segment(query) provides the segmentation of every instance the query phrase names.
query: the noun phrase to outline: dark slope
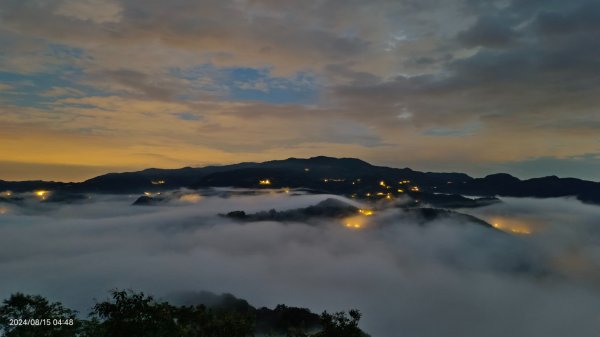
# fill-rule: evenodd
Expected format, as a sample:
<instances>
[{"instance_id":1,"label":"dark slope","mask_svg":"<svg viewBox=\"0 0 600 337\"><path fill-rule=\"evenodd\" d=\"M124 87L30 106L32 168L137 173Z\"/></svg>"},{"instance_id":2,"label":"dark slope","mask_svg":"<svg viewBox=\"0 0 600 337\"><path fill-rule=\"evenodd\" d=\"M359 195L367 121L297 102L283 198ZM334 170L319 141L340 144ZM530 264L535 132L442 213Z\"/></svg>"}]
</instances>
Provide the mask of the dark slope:
<instances>
[{"instance_id":1,"label":"dark slope","mask_svg":"<svg viewBox=\"0 0 600 337\"><path fill-rule=\"evenodd\" d=\"M272 309L265 307L257 308L251 305L245 300L236 297L230 294L223 294L219 295L205 291L200 292L182 292L174 294L170 296L177 305L192 306L202 305L218 312L225 312L252 316L255 321L255 331L257 336L291 336L291 331L307 331L312 332L319 331L322 327L320 315L313 313L308 309L304 308L286 306L281 304ZM362 336L368 336L366 333Z\"/></svg>"},{"instance_id":2,"label":"dark slope","mask_svg":"<svg viewBox=\"0 0 600 337\"><path fill-rule=\"evenodd\" d=\"M329 198L314 205L303 208L279 211L272 209L268 211L262 211L252 214L248 214L243 210L234 211L220 215L233 219L246 222L262 221L295 222L304 222L314 218L320 219L327 218L341 219L346 217L359 215L359 209L338 199ZM483 220L471 215L443 209L415 207L399 207L402 211L400 218L411 218L413 223L424 225L434 221L450 220L459 223L469 223L485 227L497 231L492 225Z\"/></svg>"},{"instance_id":3,"label":"dark slope","mask_svg":"<svg viewBox=\"0 0 600 337\"><path fill-rule=\"evenodd\" d=\"M56 190L69 188L71 183L54 182L40 181L21 181L17 182L0 180L0 191L25 192L36 190Z\"/></svg>"},{"instance_id":4,"label":"dark slope","mask_svg":"<svg viewBox=\"0 0 600 337\"><path fill-rule=\"evenodd\" d=\"M571 178L559 178L555 176L522 180L507 174L497 174L475 179L463 173L438 173L414 171L408 168L394 168L375 166L361 160L352 158L335 158L320 156L306 159L293 158L256 163L251 162L220 166L211 166L200 168L162 169L148 169L136 172L112 173L96 177L80 183L63 183L36 181L18 182L0 181L0 191L10 190L20 192L39 189L58 190L79 193L140 193L146 191L153 192L181 188L196 188L226 186L252 188L308 188L315 191L338 194L353 195L358 198L373 197L379 193L379 197L407 195L426 203L437 204L444 203L450 207L480 206L482 202L470 202L459 195L534 197L546 198L551 197L576 196L581 201L600 204L600 183ZM261 180L268 180L270 184L260 184ZM442 197L440 193L451 195ZM419 190L410 190L416 186Z\"/></svg>"},{"instance_id":5,"label":"dark slope","mask_svg":"<svg viewBox=\"0 0 600 337\"><path fill-rule=\"evenodd\" d=\"M341 218L359 214L358 208L337 199L329 198L315 205L303 208L282 211L278 211L274 209L267 211L263 211L252 214L248 214L244 211L233 211L226 214L222 214L222 216L238 220L250 222L255 221L276 221L283 222L292 221L299 222L306 221L312 218Z\"/></svg>"},{"instance_id":6,"label":"dark slope","mask_svg":"<svg viewBox=\"0 0 600 337\"><path fill-rule=\"evenodd\" d=\"M202 177L217 172L233 170L246 167L252 167L258 165L257 163L241 163L239 164L220 166L209 166L201 168L195 168L187 167L179 169L160 169L152 168L141 171L134 172L114 173L103 175L87 180L81 183L73 184L72 189L80 191L107 193L139 193L145 191L155 191L180 188L185 187L189 187L196 182Z\"/></svg>"},{"instance_id":7,"label":"dark slope","mask_svg":"<svg viewBox=\"0 0 600 337\"><path fill-rule=\"evenodd\" d=\"M517 197L534 197L545 198L554 197L575 196L580 200L584 202L600 204L600 183L571 178L561 178L553 176L521 180L508 174L495 174L484 177L470 180L465 183L454 186L445 186L438 189L442 191L471 195L491 196L495 195Z\"/></svg>"}]
</instances>

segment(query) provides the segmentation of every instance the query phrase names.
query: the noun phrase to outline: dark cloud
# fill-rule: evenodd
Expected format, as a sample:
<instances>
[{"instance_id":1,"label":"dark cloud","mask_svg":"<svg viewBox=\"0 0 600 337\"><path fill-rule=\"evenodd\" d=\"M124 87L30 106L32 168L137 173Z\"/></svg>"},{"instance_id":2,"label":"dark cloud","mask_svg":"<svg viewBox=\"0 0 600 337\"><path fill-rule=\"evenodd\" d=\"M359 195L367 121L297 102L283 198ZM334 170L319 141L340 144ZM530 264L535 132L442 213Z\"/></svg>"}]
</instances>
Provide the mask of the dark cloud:
<instances>
[{"instance_id":1,"label":"dark cloud","mask_svg":"<svg viewBox=\"0 0 600 337\"><path fill-rule=\"evenodd\" d=\"M151 83L153 79L147 75L142 73L130 70L120 70L118 71L112 71L107 73L106 75L117 83L122 85L128 88L140 90L142 94L148 97L152 97L158 99L167 100L175 94L168 86L158 86Z\"/></svg>"},{"instance_id":2,"label":"dark cloud","mask_svg":"<svg viewBox=\"0 0 600 337\"><path fill-rule=\"evenodd\" d=\"M350 68L352 67L348 65L338 64L330 64L325 67L325 71L327 75L336 78L340 78L343 80L349 81L355 85L365 85L374 84L382 80L380 78L370 73L366 72L355 71Z\"/></svg>"},{"instance_id":3,"label":"dark cloud","mask_svg":"<svg viewBox=\"0 0 600 337\"><path fill-rule=\"evenodd\" d=\"M370 81L333 87L333 95L351 104L369 108L389 118L396 115L399 107L403 107L413 112L415 121L421 125L444 125L480 120L489 128L501 126L500 120L506 119L525 127L537 127L541 122L546 127L563 127L571 121L582 118L593 125L595 119L595 108L599 103L595 88L600 85L595 74L600 67L600 50L595 40L597 5L587 2L553 3L547 7L522 4L518 1L506 7L486 7L472 26L458 33L457 38L465 47L478 47L465 57L455 57L459 49L454 50L455 58L443 60L443 66L439 72L410 76L401 76L374 83ZM434 62L431 57L419 59L430 63Z\"/></svg>"},{"instance_id":4,"label":"dark cloud","mask_svg":"<svg viewBox=\"0 0 600 337\"><path fill-rule=\"evenodd\" d=\"M583 2L581 5L573 9L562 10L544 10L539 13L532 25L538 33L544 36L569 35L580 33L587 34L597 34L600 29L600 5L596 2Z\"/></svg>"},{"instance_id":5,"label":"dark cloud","mask_svg":"<svg viewBox=\"0 0 600 337\"><path fill-rule=\"evenodd\" d=\"M469 47L505 47L515 40L518 35L509 25L510 23L505 20L501 20L493 17L482 17L471 27L467 30L460 33L458 36L459 41Z\"/></svg>"}]
</instances>

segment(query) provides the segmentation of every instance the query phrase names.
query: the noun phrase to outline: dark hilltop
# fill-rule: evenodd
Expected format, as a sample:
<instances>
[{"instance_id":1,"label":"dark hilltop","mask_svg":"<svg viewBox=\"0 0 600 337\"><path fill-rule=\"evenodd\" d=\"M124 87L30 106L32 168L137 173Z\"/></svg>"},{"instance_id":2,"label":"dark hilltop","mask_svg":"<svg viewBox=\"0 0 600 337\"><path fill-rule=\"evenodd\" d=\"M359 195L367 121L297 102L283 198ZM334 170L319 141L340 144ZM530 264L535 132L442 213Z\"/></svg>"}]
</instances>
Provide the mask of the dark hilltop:
<instances>
[{"instance_id":1,"label":"dark hilltop","mask_svg":"<svg viewBox=\"0 0 600 337\"><path fill-rule=\"evenodd\" d=\"M498 201L497 196L546 198L572 196L583 202L600 204L600 183L573 178L560 178L552 176L522 180L505 173L489 175L482 178L475 178L463 173L440 173L415 171L409 168L395 168L372 165L359 159L318 156L306 159L294 158L257 163L251 162L219 166L210 166L198 168L162 169L152 168L134 172L110 173L77 183L34 181L13 182L0 180L0 191L26 192L48 190L61 193L61 199L68 199L65 194L104 193L131 194L148 192L153 193L182 188L195 189L213 187L258 188L303 188L318 193L330 193L361 199L375 199L392 198L407 195L415 200L446 208L465 207L477 207ZM478 198L469 198L464 196L478 196Z\"/></svg>"}]
</instances>

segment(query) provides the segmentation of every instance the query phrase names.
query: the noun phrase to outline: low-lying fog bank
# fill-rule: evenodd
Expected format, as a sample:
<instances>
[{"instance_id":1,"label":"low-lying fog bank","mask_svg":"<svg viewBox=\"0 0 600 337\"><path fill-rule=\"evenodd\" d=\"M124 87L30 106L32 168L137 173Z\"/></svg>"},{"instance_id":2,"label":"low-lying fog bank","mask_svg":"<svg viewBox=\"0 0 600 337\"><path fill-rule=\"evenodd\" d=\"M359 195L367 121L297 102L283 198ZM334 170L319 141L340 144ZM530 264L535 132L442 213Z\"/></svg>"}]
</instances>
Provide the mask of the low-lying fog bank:
<instances>
[{"instance_id":1,"label":"low-lying fog bank","mask_svg":"<svg viewBox=\"0 0 600 337\"><path fill-rule=\"evenodd\" d=\"M85 201L68 204L27 201L19 204L3 203L0 218L0 297L5 298L16 291L42 295L83 311L91 307L90 298L104 299L111 288L130 288L165 297L184 291L230 292L256 306L273 306L280 303L305 307L317 312L357 308L364 313L360 326L374 337L495 336L533 337L596 336L600 328L600 208L567 199L527 199L503 198L503 203L462 211L487 221L505 233L463 219L441 218L423 225L416 225L414 216L389 204L365 205L337 196L278 192L257 194L246 191L242 193L181 194L174 200L154 206L130 206L138 197L95 195ZM358 214L351 218L312 218L305 221L262 221L246 222L218 215L238 210L253 213L272 209L289 210L314 205L328 198L337 198L362 209L375 209L373 215Z\"/></svg>"}]
</instances>

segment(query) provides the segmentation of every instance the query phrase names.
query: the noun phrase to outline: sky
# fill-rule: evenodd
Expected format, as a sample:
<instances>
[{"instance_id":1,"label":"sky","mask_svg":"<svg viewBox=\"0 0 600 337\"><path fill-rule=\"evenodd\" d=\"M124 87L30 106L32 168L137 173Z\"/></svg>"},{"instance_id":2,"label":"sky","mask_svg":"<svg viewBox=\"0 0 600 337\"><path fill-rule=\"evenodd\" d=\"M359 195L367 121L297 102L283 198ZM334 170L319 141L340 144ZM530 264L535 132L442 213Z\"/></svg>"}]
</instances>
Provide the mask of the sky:
<instances>
[{"instance_id":1,"label":"sky","mask_svg":"<svg viewBox=\"0 0 600 337\"><path fill-rule=\"evenodd\" d=\"M505 171L522 178L550 175L571 176L600 181L600 43L600 2L584 0L374 0L370 1L340 0L202 0L4 0L0 2L0 180L36 179L78 181L107 172L135 170L150 167L171 168L314 156L357 157L375 164L431 171L460 171L476 176Z\"/></svg>"},{"instance_id":2,"label":"sky","mask_svg":"<svg viewBox=\"0 0 600 337\"><path fill-rule=\"evenodd\" d=\"M134 289L168 300L172 294L206 291L231 293L257 307L281 304L308 308L317 313L356 308L362 312L361 327L374 337L437 337L442 336L535 337L596 336L600 326L600 255L599 206L583 204L574 199L526 199L504 198L502 203L466 211L506 228L528 226L531 236L510 236L474 223L447 217L418 226L414 217L388 203L379 206L374 215L364 218L363 229L344 228L344 219L309 219L284 222L270 221L241 223L216 215L234 210L250 212L291 209L308 206L333 197L352 204L357 202L337 196L263 192L259 195L241 195L224 198L213 194L172 200L159 206L130 206L137 196L92 195L87 203L41 203L29 195L22 204L10 204L0 219L0 299L14 293L39 294L77 310L85 317L95 302L108 298L110 288Z\"/></svg>"}]
</instances>

